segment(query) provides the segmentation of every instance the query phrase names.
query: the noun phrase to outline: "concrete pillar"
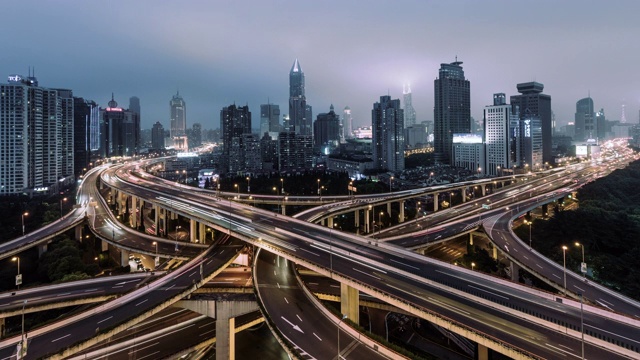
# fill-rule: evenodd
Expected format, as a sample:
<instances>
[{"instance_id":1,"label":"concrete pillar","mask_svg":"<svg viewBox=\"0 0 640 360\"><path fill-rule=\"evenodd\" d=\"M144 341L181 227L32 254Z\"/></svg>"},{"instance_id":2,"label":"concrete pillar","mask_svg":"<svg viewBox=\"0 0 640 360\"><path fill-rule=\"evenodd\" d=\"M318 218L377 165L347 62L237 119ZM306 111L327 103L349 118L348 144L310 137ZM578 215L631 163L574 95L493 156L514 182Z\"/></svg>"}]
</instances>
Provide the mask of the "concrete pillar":
<instances>
[{"instance_id":1,"label":"concrete pillar","mask_svg":"<svg viewBox=\"0 0 640 360\"><path fill-rule=\"evenodd\" d=\"M3 317L4 318L0 318L0 337L4 337L6 334L5 318Z\"/></svg>"},{"instance_id":2,"label":"concrete pillar","mask_svg":"<svg viewBox=\"0 0 640 360\"><path fill-rule=\"evenodd\" d=\"M82 242L83 238L83 231L84 225L80 224L82 225L79 225L74 228L75 232L75 240L81 242Z\"/></svg>"},{"instance_id":3,"label":"concrete pillar","mask_svg":"<svg viewBox=\"0 0 640 360\"><path fill-rule=\"evenodd\" d=\"M492 249L492 258L495 260L497 260L498 256L498 250L496 246L493 246Z\"/></svg>"},{"instance_id":4,"label":"concrete pillar","mask_svg":"<svg viewBox=\"0 0 640 360\"><path fill-rule=\"evenodd\" d=\"M159 220L161 215L160 214L160 207L157 205L153 205L154 213L154 225L153 227L155 230L154 236L155 235L157 236L159 233L159 227L160 225Z\"/></svg>"},{"instance_id":5,"label":"concrete pillar","mask_svg":"<svg viewBox=\"0 0 640 360\"><path fill-rule=\"evenodd\" d=\"M391 213L391 202L388 202L387 205L387 215L388 213L390 217Z\"/></svg>"},{"instance_id":6,"label":"concrete pillar","mask_svg":"<svg viewBox=\"0 0 640 360\"><path fill-rule=\"evenodd\" d=\"M473 233L469 233L469 244L472 245L473 245Z\"/></svg>"},{"instance_id":7,"label":"concrete pillar","mask_svg":"<svg viewBox=\"0 0 640 360\"><path fill-rule=\"evenodd\" d=\"M38 257L41 258L43 254L47 252L48 248L48 244L46 242L45 244L39 245L38 246Z\"/></svg>"},{"instance_id":8,"label":"concrete pillar","mask_svg":"<svg viewBox=\"0 0 640 360\"><path fill-rule=\"evenodd\" d=\"M102 240L101 243L101 252L105 252L108 251L108 245L109 245L107 241Z\"/></svg>"},{"instance_id":9,"label":"concrete pillar","mask_svg":"<svg viewBox=\"0 0 640 360\"><path fill-rule=\"evenodd\" d=\"M326 226L326 219L321 219L320 224L322 226Z\"/></svg>"},{"instance_id":10,"label":"concrete pillar","mask_svg":"<svg viewBox=\"0 0 640 360\"><path fill-rule=\"evenodd\" d=\"M433 196L433 211L436 212L438 211L439 193L435 193Z\"/></svg>"},{"instance_id":11,"label":"concrete pillar","mask_svg":"<svg viewBox=\"0 0 640 360\"><path fill-rule=\"evenodd\" d=\"M341 283L340 293L341 295L341 314L348 316L346 317L358 325L359 322L359 294L358 290L349 286L345 284Z\"/></svg>"},{"instance_id":12,"label":"concrete pillar","mask_svg":"<svg viewBox=\"0 0 640 360\"><path fill-rule=\"evenodd\" d=\"M189 238L189 242L195 242L196 237L197 233L197 221L193 219L189 219L190 221Z\"/></svg>"},{"instance_id":13,"label":"concrete pillar","mask_svg":"<svg viewBox=\"0 0 640 360\"><path fill-rule=\"evenodd\" d=\"M356 233L359 233L360 223L360 215L359 217L360 211L358 210L357 209L354 213L354 219L355 223Z\"/></svg>"},{"instance_id":14,"label":"concrete pillar","mask_svg":"<svg viewBox=\"0 0 640 360\"><path fill-rule=\"evenodd\" d=\"M138 225L137 216L138 215L137 208L137 198L133 195L131 198L132 203L130 217L130 226L135 229Z\"/></svg>"},{"instance_id":15,"label":"concrete pillar","mask_svg":"<svg viewBox=\"0 0 640 360\"><path fill-rule=\"evenodd\" d=\"M405 218L405 202L404 200L399 202L399 223L400 223L404 222Z\"/></svg>"},{"instance_id":16,"label":"concrete pillar","mask_svg":"<svg viewBox=\"0 0 640 360\"><path fill-rule=\"evenodd\" d=\"M286 205L285 207L284 202L281 207L282 209L282 215L286 215Z\"/></svg>"},{"instance_id":17,"label":"concrete pillar","mask_svg":"<svg viewBox=\"0 0 640 360\"><path fill-rule=\"evenodd\" d=\"M124 267L129 265L129 251L122 249L120 249L121 255L121 266Z\"/></svg>"},{"instance_id":18,"label":"concrete pillar","mask_svg":"<svg viewBox=\"0 0 640 360\"><path fill-rule=\"evenodd\" d=\"M329 217L328 219L327 217L327 227L332 228L333 228L334 224L334 219L333 217Z\"/></svg>"},{"instance_id":19,"label":"concrete pillar","mask_svg":"<svg viewBox=\"0 0 640 360\"><path fill-rule=\"evenodd\" d=\"M369 233L371 231L370 224L370 211L369 209L365 209L364 211L365 229L365 233Z\"/></svg>"},{"instance_id":20,"label":"concrete pillar","mask_svg":"<svg viewBox=\"0 0 640 360\"><path fill-rule=\"evenodd\" d=\"M206 237L205 224L201 222L199 222L198 225L198 235L197 239L200 240L200 243L204 244L206 240Z\"/></svg>"},{"instance_id":21,"label":"concrete pillar","mask_svg":"<svg viewBox=\"0 0 640 360\"><path fill-rule=\"evenodd\" d=\"M466 198L468 187L465 187L461 189L462 197L462 203L465 203L466 202Z\"/></svg>"},{"instance_id":22,"label":"concrete pillar","mask_svg":"<svg viewBox=\"0 0 640 360\"><path fill-rule=\"evenodd\" d=\"M515 282L518 282L519 280L519 274L520 266L514 262L510 262L511 276L511 280Z\"/></svg>"},{"instance_id":23,"label":"concrete pillar","mask_svg":"<svg viewBox=\"0 0 640 360\"><path fill-rule=\"evenodd\" d=\"M476 355L476 359L479 360L487 360L489 359L488 354L488 349L486 346L479 344L478 345L478 349Z\"/></svg>"},{"instance_id":24,"label":"concrete pillar","mask_svg":"<svg viewBox=\"0 0 640 360\"><path fill-rule=\"evenodd\" d=\"M485 196L486 194L486 185L481 185L482 196Z\"/></svg>"}]
</instances>

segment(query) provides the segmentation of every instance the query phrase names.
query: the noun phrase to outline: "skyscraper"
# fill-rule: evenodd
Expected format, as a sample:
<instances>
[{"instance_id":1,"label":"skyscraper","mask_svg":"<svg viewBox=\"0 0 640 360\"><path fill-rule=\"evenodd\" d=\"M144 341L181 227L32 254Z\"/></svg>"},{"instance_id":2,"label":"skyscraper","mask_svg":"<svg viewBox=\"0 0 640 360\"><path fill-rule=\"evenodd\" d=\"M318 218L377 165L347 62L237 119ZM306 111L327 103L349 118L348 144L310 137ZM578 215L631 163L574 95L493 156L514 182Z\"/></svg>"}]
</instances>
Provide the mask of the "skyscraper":
<instances>
[{"instance_id":1,"label":"skyscraper","mask_svg":"<svg viewBox=\"0 0 640 360\"><path fill-rule=\"evenodd\" d=\"M74 130L74 136L73 140L74 144L74 173L77 177L81 174L84 168L88 168L92 150L98 150L96 145L96 149L92 149L91 139L93 126L98 126L92 124L97 124L99 120L99 106L93 101L84 99L80 97L74 97L74 122L73 126Z\"/></svg>"},{"instance_id":2,"label":"skyscraper","mask_svg":"<svg viewBox=\"0 0 640 360\"><path fill-rule=\"evenodd\" d=\"M542 142L542 161L550 163L553 163L552 150L552 127L551 104L551 96L542 93L544 85L537 82L529 82L517 84L517 90L522 94L510 96L510 101L512 106L518 106L521 120L537 118L540 121Z\"/></svg>"},{"instance_id":3,"label":"skyscraper","mask_svg":"<svg viewBox=\"0 0 640 360\"><path fill-rule=\"evenodd\" d=\"M404 121L405 127L409 127L415 125L416 121L416 114L415 110L412 105L412 95L410 87L411 85L407 84L403 86L404 113Z\"/></svg>"},{"instance_id":4,"label":"skyscraper","mask_svg":"<svg viewBox=\"0 0 640 360\"><path fill-rule=\"evenodd\" d=\"M345 106L344 110L343 111L342 121L343 127L343 139L349 139L353 137L353 120L351 110L349 106Z\"/></svg>"},{"instance_id":5,"label":"skyscraper","mask_svg":"<svg viewBox=\"0 0 640 360\"><path fill-rule=\"evenodd\" d=\"M140 100L138 97L134 96L129 98L129 110L137 114L139 119L141 119L141 115Z\"/></svg>"},{"instance_id":6,"label":"skyscraper","mask_svg":"<svg viewBox=\"0 0 640 360\"><path fill-rule=\"evenodd\" d=\"M106 109L100 108L100 148L99 152L102 157L126 156L130 156L138 154L140 143L140 122L137 113L119 107L112 94L112 98Z\"/></svg>"},{"instance_id":7,"label":"skyscraper","mask_svg":"<svg viewBox=\"0 0 640 360\"><path fill-rule=\"evenodd\" d=\"M593 100L589 97L578 100L576 104L575 123L575 132L574 141L583 141L597 138L596 118L594 110Z\"/></svg>"},{"instance_id":8,"label":"skyscraper","mask_svg":"<svg viewBox=\"0 0 640 360\"><path fill-rule=\"evenodd\" d=\"M512 105L506 104L506 97L504 93L498 93L493 95L493 105L486 106L484 110L484 136L485 164L483 169L483 173L493 176L502 175L504 170L510 169L514 162L511 156L516 150L511 148L514 144L510 140L510 135L512 131L512 123L517 121L517 116L512 110Z\"/></svg>"},{"instance_id":9,"label":"skyscraper","mask_svg":"<svg viewBox=\"0 0 640 360\"><path fill-rule=\"evenodd\" d=\"M75 154L74 149L74 100L72 91L68 89L56 89L57 92L61 118L60 119L60 138L58 142L60 149L60 165L57 177L59 180L64 177L74 174L74 158Z\"/></svg>"},{"instance_id":10,"label":"skyscraper","mask_svg":"<svg viewBox=\"0 0 640 360\"><path fill-rule=\"evenodd\" d=\"M269 103L260 105L261 110L260 119L260 137L264 135L265 132L277 132L281 131L281 127L279 123L280 113L279 105Z\"/></svg>"},{"instance_id":11,"label":"skyscraper","mask_svg":"<svg viewBox=\"0 0 640 360\"><path fill-rule=\"evenodd\" d=\"M434 80L434 149L436 160L447 163L451 162L452 141L454 133L471 133L470 98L470 82L465 79L463 70L461 66L462 62L456 61L449 64L441 64L439 71L439 77Z\"/></svg>"},{"instance_id":12,"label":"skyscraper","mask_svg":"<svg viewBox=\"0 0 640 360\"><path fill-rule=\"evenodd\" d=\"M163 150L165 147L165 133L164 128L160 122L156 122L152 127L151 141L153 150Z\"/></svg>"},{"instance_id":13,"label":"skyscraper","mask_svg":"<svg viewBox=\"0 0 640 360\"><path fill-rule=\"evenodd\" d=\"M340 136L340 122L339 117L335 112L332 104L328 113L322 113L318 115L316 120L314 123L314 147L315 151L327 155L334 149L338 147Z\"/></svg>"},{"instance_id":14,"label":"skyscraper","mask_svg":"<svg viewBox=\"0 0 640 360\"><path fill-rule=\"evenodd\" d=\"M172 98L170 101L170 136L173 140L174 146L177 150L187 150L188 146L188 142L186 138L186 104L184 100L180 95L178 91Z\"/></svg>"},{"instance_id":15,"label":"skyscraper","mask_svg":"<svg viewBox=\"0 0 640 360\"><path fill-rule=\"evenodd\" d=\"M290 87L289 107L290 127L287 131L292 131L298 134L307 135L312 135L312 123L311 112L311 107L307 105L305 94L305 76L297 59L296 59L290 71L289 77Z\"/></svg>"},{"instance_id":16,"label":"skyscraper","mask_svg":"<svg viewBox=\"0 0 640 360\"><path fill-rule=\"evenodd\" d=\"M379 102L374 103L372 111L372 117L373 137L372 141L373 153L373 166L378 169L392 171L394 172L404 170L404 113L400 106L400 99L391 100L390 96L381 96Z\"/></svg>"},{"instance_id":17,"label":"skyscraper","mask_svg":"<svg viewBox=\"0 0 640 360\"><path fill-rule=\"evenodd\" d=\"M220 127L222 131L222 139L223 145L221 163L223 172L236 172L241 170L244 163L243 152L243 146L242 142L244 134L251 134L251 113L248 106L239 107L234 104L222 109L220 113Z\"/></svg>"}]
</instances>

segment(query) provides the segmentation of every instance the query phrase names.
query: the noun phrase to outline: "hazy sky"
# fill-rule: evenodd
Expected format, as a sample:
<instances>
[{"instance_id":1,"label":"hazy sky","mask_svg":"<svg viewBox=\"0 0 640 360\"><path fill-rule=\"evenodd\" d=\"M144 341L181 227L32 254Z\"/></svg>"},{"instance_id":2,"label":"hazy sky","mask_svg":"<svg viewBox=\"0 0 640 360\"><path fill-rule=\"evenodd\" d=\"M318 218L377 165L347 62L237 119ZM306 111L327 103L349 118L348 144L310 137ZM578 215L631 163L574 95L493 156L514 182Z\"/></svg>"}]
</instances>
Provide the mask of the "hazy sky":
<instances>
[{"instance_id":1,"label":"hazy sky","mask_svg":"<svg viewBox=\"0 0 640 360\"><path fill-rule=\"evenodd\" d=\"M401 1L353 0L244 1L240 0L164 1L9 0L0 2L0 77L2 83L10 73L27 74L28 66L34 66L41 86L71 88L76 96L92 99L105 107L113 91L119 104L127 108L130 95L140 97L143 129L158 121L169 127L169 101L178 87L187 104L187 125L200 121L205 129L219 127L219 109L234 102L251 106L254 128L259 124L259 105L267 100L280 105L281 113L288 113L288 72L297 57L306 76L306 94L315 114L328 111L332 102L339 111L347 105L351 106L356 125L370 125L372 104L385 94L401 99L403 82L410 82L418 121L433 119L433 85L440 63L454 61L457 54L471 83L471 114L479 121L484 106L492 103L492 93L516 94L516 83L535 80L545 85L544 92L552 97L552 108L560 125L573 120L576 101L590 92L597 109L604 108L608 119L620 119L623 102L628 122L638 122L640 103L640 28L637 17L640 12L640 1L536 0Z\"/></svg>"}]
</instances>

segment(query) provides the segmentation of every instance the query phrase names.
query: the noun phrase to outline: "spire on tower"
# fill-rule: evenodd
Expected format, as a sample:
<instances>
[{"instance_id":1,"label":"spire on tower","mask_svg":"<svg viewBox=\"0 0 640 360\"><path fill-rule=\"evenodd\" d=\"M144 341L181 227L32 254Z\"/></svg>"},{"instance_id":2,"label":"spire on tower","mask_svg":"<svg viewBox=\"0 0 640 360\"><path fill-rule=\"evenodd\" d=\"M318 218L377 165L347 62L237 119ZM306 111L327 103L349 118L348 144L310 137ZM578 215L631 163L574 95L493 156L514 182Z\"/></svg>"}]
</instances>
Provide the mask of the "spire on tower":
<instances>
[{"instance_id":1,"label":"spire on tower","mask_svg":"<svg viewBox=\"0 0 640 360\"><path fill-rule=\"evenodd\" d=\"M302 72L298 59L296 58L290 72L292 73L297 72Z\"/></svg>"}]
</instances>

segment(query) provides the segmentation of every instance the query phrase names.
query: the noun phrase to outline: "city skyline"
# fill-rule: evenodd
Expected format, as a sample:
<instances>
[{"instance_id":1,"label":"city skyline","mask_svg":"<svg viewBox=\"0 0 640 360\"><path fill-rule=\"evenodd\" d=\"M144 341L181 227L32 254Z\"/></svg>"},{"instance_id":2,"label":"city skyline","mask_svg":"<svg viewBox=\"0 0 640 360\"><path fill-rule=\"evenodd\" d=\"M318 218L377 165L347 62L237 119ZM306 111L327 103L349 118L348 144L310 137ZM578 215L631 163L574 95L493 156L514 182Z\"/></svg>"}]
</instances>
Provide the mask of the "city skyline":
<instances>
[{"instance_id":1,"label":"city skyline","mask_svg":"<svg viewBox=\"0 0 640 360\"><path fill-rule=\"evenodd\" d=\"M403 83L410 83L418 121L433 120L433 80L437 77L440 64L454 62L456 54L464 64L466 77L471 81L471 115L478 121L493 92L517 95L516 84L535 80L545 84L545 93L551 96L558 126L573 121L576 101L590 94L597 109L604 108L610 120L620 119L622 106L626 104L627 122L637 123L640 104L638 80L632 77L635 61L640 55L633 47L635 14L640 4L632 1L618 1L614 3L582 2L579 10L569 2L560 7L550 1L541 1L532 6L504 1L439 3L405 1L398 3L397 11L378 12L381 3L333 2L318 4L230 2L222 6L200 2L190 2L179 7L142 1L132 3L118 2L108 7L103 4L70 2L56 3L19 2L5 5L7 13L28 14L32 23L44 27L54 26L59 30L48 33L32 28L0 41L4 50L0 63L5 75L26 73L31 65L40 81L50 87L71 89L76 94L106 107L112 92L121 104L132 96L140 97L143 128L149 128L157 121L169 128L168 100L178 89L189 104L189 123L201 122L204 128L217 128L219 110L230 103L247 104L254 113L268 101L288 110L288 73L294 60L298 58L305 72L307 101L318 109L351 107L355 126L370 125L370 106L383 92L399 99ZM271 21L292 14L305 18L293 32L286 21ZM3 24L6 29L20 27L20 16L9 16ZM72 37L73 41L57 42L59 34ZM508 47L505 57L490 49ZM522 22L523 11L536 21ZM115 52L125 56L104 56ZM385 43L384 51L380 51L380 41ZM242 13L243 22L234 21ZM62 17L68 20L61 23L55 20ZM254 119L252 126L258 128L258 120Z\"/></svg>"}]
</instances>

